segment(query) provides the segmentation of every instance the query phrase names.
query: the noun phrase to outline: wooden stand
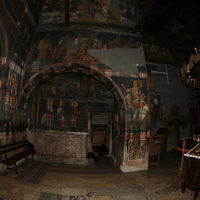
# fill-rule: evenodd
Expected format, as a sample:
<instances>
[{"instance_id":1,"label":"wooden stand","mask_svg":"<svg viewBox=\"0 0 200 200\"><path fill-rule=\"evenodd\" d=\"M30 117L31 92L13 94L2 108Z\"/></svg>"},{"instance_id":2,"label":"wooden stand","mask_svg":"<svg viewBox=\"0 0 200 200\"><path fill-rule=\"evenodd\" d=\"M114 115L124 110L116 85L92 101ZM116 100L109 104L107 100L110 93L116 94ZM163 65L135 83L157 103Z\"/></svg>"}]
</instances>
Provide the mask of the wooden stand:
<instances>
[{"instance_id":1,"label":"wooden stand","mask_svg":"<svg viewBox=\"0 0 200 200\"><path fill-rule=\"evenodd\" d=\"M160 164L160 160L161 146L161 136L159 135L155 135L151 137L150 138L150 142L149 157L149 166L153 166L154 165L158 166Z\"/></svg>"},{"instance_id":2,"label":"wooden stand","mask_svg":"<svg viewBox=\"0 0 200 200\"><path fill-rule=\"evenodd\" d=\"M182 185L182 192L184 193L186 188L190 188L190 189L194 190L194 194L193 199L196 200L200 191L200 159L194 158L187 158L189 159L188 166L186 170L186 171Z\"/></svg>"},{"instance_id":3,"label":"wooden stand","mask_svg":"<svg viewBox=\"0 0 200 200\"><path fill-rule=\"evenodd\" d=\"M176 150L181 152L181 158L180 165L177 178L176 185L178 187L182 186L181 185L181 179L183 174L184 164L184 154L190 150L185 147L188 147L191 141L191 139L181 139L180 142L180 147L176 148Z\"/></svg>"}]
</instances>

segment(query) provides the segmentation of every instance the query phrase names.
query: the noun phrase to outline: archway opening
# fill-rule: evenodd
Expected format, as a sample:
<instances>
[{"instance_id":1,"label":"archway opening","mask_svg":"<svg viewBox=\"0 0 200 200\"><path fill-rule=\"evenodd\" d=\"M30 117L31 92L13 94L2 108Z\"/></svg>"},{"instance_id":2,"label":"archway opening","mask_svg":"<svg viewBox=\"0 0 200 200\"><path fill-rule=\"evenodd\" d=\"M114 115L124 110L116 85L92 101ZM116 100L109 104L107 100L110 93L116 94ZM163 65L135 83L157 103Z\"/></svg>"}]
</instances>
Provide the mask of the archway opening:
<instances>
[{"instance_id":1,"label":"archway opening","mask_svg":"<svg viewBox=\"0 0 200 200\"><path fill-rule=\"evenodd\" d=\"M60 162L68 164L88 164L88 160L94 159L93 164L99 163L99 158L106 157L108 161L101 159L104 163L100 163L101 167L108 164L118 166L123 162L124 140L126 119L124 109L124 105L116 87L108 78L95 71L85 67L75 66L64 67L58 71L54 68L38 74L26 85L21 101L26 113L30 129L29 136L36 148L38 159L45 161Z\"/></svg>"}]
</instances>

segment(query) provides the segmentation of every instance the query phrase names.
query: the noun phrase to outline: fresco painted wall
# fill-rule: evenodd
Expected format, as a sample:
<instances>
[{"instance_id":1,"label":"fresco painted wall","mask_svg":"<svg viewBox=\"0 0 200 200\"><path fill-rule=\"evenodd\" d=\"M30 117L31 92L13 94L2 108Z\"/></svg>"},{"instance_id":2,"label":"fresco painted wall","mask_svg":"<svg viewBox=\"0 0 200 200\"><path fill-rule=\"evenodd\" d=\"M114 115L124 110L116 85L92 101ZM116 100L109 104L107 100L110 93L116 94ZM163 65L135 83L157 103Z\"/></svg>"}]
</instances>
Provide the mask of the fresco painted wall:
<instances>
[{"instance_id":1,"label":"fresco painted wall","mask_svg":"<svg viewBox=\"0 0 200 200\"><path fill-rule=\"evenodd\" d=\"M33 118L32 116L33 114L31 111L29 118L33 119L39 128L44 128L59 129L77 131L87 131L88 127L88 114L89 110L96 111L100 111L113 112L113 94L101 83L94 79L81 74L75 73L70 73L63 75L59 75L48 81L42 85L37 92L38 93L35 97L31 96L36 99L35 102L38 100L39 104L36 106L37 110L35 113L37 115ZM32 98L29 107L34 103Z\"/></svg>"},{"instance_id":2,"label":"fresco painted wall","mask_svg":"<svg viewBox=\"0 0 200 200\"><path fill-rule=\"evenodd\" d=\"M3 136L7 132L12 132L20 124L15 120L19 118L17 109L18 105L18 99L20 92L20 88L23 75L22 70L26 57L33 35L35 31L35 26L37 25L36 20L30 10L29 4L25 1L12 1L2 0L0 3L0 11L1 15L0 20L0 39L1 43L0 68L0 107L1 111L0 115L1 127L1 132ZM12 121L12 129L11 125L6 129L4 125L9 121ZM41 3L38 8L41 12ZM32 0L33 6L34 2Z\"/></svg>"},{"instance_id":3,"label":"fresco painted wall","mask_svg":"<svg viewBox=\"0 0 200 200\"><path fill-rule=\"evenodd\" d=\"M81 115L79 109L86 111L90 109L97 111L105 110L107 112L111 111L113 114L113 147L113 154L121 163L124 151L120 148L124 146L123 142L127 143L125 149L129 156L125 158L125 162L131 164L133 160L137 159L137 167L142 163L142 169L146 168L148 162L146 158L148 153L147 149L148 115L149 109L148 104L147 81L147 77L140 77L137 75L138 71L138 66L145 66L145 61L143 49L139 38L132 34L118 33L116 32L108 33L97 30L86 31L81 29L75 30L72 29L64 32L51 32L45 33L41 32L37 34L27 60L27 68L32 69L32 73L43 72L53 70L59 71L59 66L68 65L68 70L72 63L77 63L100 72L105 73L113 80L122 94L124 100L126 101L128 126L127 133L131 136L124 141L125 130L126 124L125 125L124 109L121 104L122 99L116 97L113 104L106 105L102 95L98 95L98 89L101 93L101 88L96 88L97 90L92 93L97 96L91 96L86 90L82 89L82 95L77 88L79 80L73 77L74 84L66 82L67 85L62 88L67 88L72 92L66 92L67 95L73 95L73 91L76 91L77 96L72 97L68 96L58 97L47 96L41 98L38 109L42 111L38 116L38 125L42 127L53 125L54 128L59 128L60 124L64 124L63 129L76 130L86 130L87 126L84 125L88 119L86 115ZM72 104L75 104L77 108L74 122L76 126L73 125L68 116L72 109ZM132 150L132 135L137 135L137 139L139 146L137 146L137 153ZM66 94L60 86L65 83L60 84L55 82L58 93ZM112 84L109 81L105 82L101 77L99 83L107 85ZM88 103L83 102L84 98L84 93L88 95L86 100ZM82 79L80 86L84 87L84 79ZM144 141L141 141L140 134L144 135ZM116 92L113 88L112 95ZM44 90L48 91L48 85ZM92 82L89 87L94 86ZM95 102L91 98L96 98ZM49 115L49 119L44 117ZM58 112L56 110L65 110ZM61 122L58 121L60 117ZM77 101L73 103L73 100Z\"/></svg>"},{"instance_id":4,"label":"fresco painted wall","mask_svg":"<svg viewBox=\"0 0 200 200\"><path fill-rule=\"evenodd\" d=\"M40 22L40 26L47 25L52 25L50 26L57 24L65 24L65 0L45 0L44 3L43 11L41 17Z\"/></svg>"},{"instance_id":5,"label":"fresco painted wall","mask_svg":"<svg viewBox=\"0 0 200 200\"><path fill-rule=\"evenodd\" d=\"M22 69L13 62L10 62L9 68L10 68L8 75L8 77L6 85L5 105L6 109L6 113L9 115L11 114L13 110L16 111L17 109L18 102L17 101L18 92L20 84L21 73ZM8 115L7 118L10 118Z\"/></svg>"},{"instance_id":6,"label":"fresco painted wall","mask_svg":"<svg viewBox=\"0 0 200 200\"><path fill-rule=\"evenodd\" d=\"M64 1L66 0L46 0L44 6L43 14L42 14L40 26L42 27L50 25L50 26L55 25L63 25L67 22L68 23L81 23L100 24L121 25L125 25L131 27L135 26L135 9L134 2L130 0L123 1L117 0L72 0ZM65 12L69 10L69 14Z\"/></svg>"},{"instance_id":7,"label":"fresco painted wall","mask_svg":"<svg viewBox=\"0 0 200 200\"><path fill-rule=\"evenodd\" d=\"M151 44L144 44L144 51L145 57L148 62L162 63L167 64L177 64L176 58L174 56L170 50L166 48L156 45L152 44Z\"/></svg>"},{"instance_id":8,"label":"fresco painted wall","mask_svg":"<svg viewBox=\"0 0 200 200\"><path fill-rule=\"evenodd\" d=\"M24 118L18 109L19 101L18 101L20 93L20 86L21 80L23 76L23 69L13 61L9 61L6 66L0 67L1 77L1 98L0 103L1 107L0 122L0 131L2 135L0 136L4 137L5 133L7 138L12 138L11 134L16 134L17 132L21 132L25 130L24 122L25 124ZM5 67L8 65L10 67Z\"/></svg>"},{"instance_id":9,"label":"fresco painted wall","mask_svg":"<svg viewBox=\"0 0 200 200\"><path fill-rule=\"evenodd\" d=\"M124 145L123 142L123 138L125 134L124 131L125 124L124 117L123 109L119 99L115 99L114 102L114 112L112 114L112 149L112 153L118 161L120 165L121 164L123 156L123 151L120 151L119 148L120 147Z\"/></svg>"},{"instance_id":10,"label":"fresco painted wall","mask_svg":"<svg viewBox=\"0 0 200 200\"><path fill-rule=\"evenodd\" d=\"M7 78L7 71L5 67L0 65L0 75L1 73L0 82L0 102L3 101L3 96L5 92L5 87L4 86L6 82Z\"/></svg>"},{"instance_id":11,"label":"fresco painted wall","mask_svg":"<svg viewBox=\"0 0 200 200\"><path fill-rule=\"evenodd\" d=\"M5 105L4 107L5 103L5 97L6 89L5 87L7 79L8 70L7 67L6 69L4 65L0 65L0 75L1 73L0 82L0 110L1 108L0 117L1 125L3 124L4 120L4 113Z\"/></svg>"},{"instance_id":12,"label":"fresco painted wall","mask_svg":"<svg viewBox=\"0 0 200 200\"><path fill-rule=\"evenodd\" d=\"M94 1L88 0L81 0L77 1L73 0L70 0L69 8L70 12L70 16L69 21L72 22L92 22L108 24L121 24L131 26L135 25L135 11L134 9L133 2L129 0L128 1L112 0L98 0Z\"/></svg>"},{"instance_id":13,"label":"fresco painted wall","mask_svg":"<svg viewBox=\"0 0 200 200\"><path fill-rule=\"evenodd\" d=\"M150 105L151 121L150 126L151 132L152 134L156 134L160 128L164 126L165 114L165 108L162 103L160 94L159 93L155 91L151 91L150 98Z\"/></svg>"},{"instance_id":14,"label":"fresco painted wall","mask_svg":"<svg viewBox=\"0 0 200 200\"><path fill-rule=\"evenodd\" d=\"M110 101L104 94L106 90L102 91L101 87L96 87L92 94L88 94L88 86L84 87L84 78L80 84L78 79L74 77L68 78L73 82L59 82L55 82L53 87L49 90L47 84L43 94L43 89L38 90L38 102L35 122L37 126L75 130L86 130L87 114L83 115L82 113L87 113L88 110L99 111L105 110L113 112L113 128L116 132L113 138L113 150L115 150L115 155L122 158L123 150L118 148L123 146L122 142L129 144L131 143L123 140L126 128L124 113L125 108L121 105L121 101L125 100L127 108L128 129L127 132L131 135L147 134L148 111L147 83L145 77L138 80L138 76L129 76L138 73L138 66L145 66L145 59L140 37L133 34L122 31L102 31L102 28L86 30L82 28L72 28L65 31L41 32L37 33L34 39L33 45L29 53L26 64L26 68L30 69L25 75L23 86L27 84L31 77L35 73L49 71L57 67L59 72L59 66L71 66L71 63L80 64L104 73L110 75L113 82L123 95L122 99L115 97L114 103L107 103ZM120 1L116 0L108 1L89 1L69 1L69 23L86 23L133 26L135 22L134 10L129 10L132 1ZM65 8L65 1L53 1L49 0L45 2L44 11L41 19L40 30L45 26L49 30L56 30L56 25L65 23ZM143 143L140 143L142 148L138 148L139 156L135 157L129 152L129 159L125 158L126 162L135 159L141 159L138 163L144 161ZM40 84L44 77L42 74L34 81ZM100 79L100 84L106 84L111 88L112 83L108 81L106 82ZM95 83L90 83L89 88L94 87ZM117 92L112 88L112 95ZM127 145L125 151L131 148ZM31 108L30 104L24 107ZM73 91L77 91L74 97ZM71 114L71 119L68 118ZM65 94L60 96L58 94Z\"/></svg>"},{"instance_id":15,"label":"fresco painted wall","mask_svg":"<svg viewBox=\"0 0 200 200\"><path fill-rule=\"evenodd\" d=\"M148 113L149 109L148 104L147 83L146 79L143 78L143 79L135 77L136 78L128 77L113 77L114 81L115 80L122 90L126 100L128 111L128 132L131 133L143 133L147 132L148 128Z\"/></svg>"},{"instance_id":16,"label":"fresco painted wall","mask_svg":"<svg viewBox=\"0 0 200 200\"><path fill-rule=\"evenodd\" d=\"M0 4L1 18L1 22L6 31L8 35L9 49L9 57L18 64L22 64L24 61L31 41L37 24L36 21L39 20L35 18L35 14L32 13L31 10L33 11L36 5L32 0L32 4L17 0L12 2L3 0ZM37 10L38 8L37 12L42 12L41 11L41 1L38 1Z\"/></svg>"},{"instance_id":17,"label":"fresco painted wall","mask_svg":"<svg viewBox=\"0 0 200 200\"><path fill-rule=\"evenodd\" d=\"M164 49L154 45L148 45L144 44L144 50L141 42L141 38L122 29L120 31L109 29L105 31L105 27L114 27L122 25L134 27L135 23L135 10L130 10L130 5L134 2L130 0L123 1L117 0L97 0L93 1L89 0L68 0L69 17L65 11L67 1L61 0L46 0L39 28L48 25L48 32L36 34L30 51L28 50L31 39L35 30L35 26L41 9L42 1L26 1L29 6L28 14L22 1L17 0L10 4L11 1L0 1L1 23L7 32L9 49L8 54L9 58L16 66L23 67L27 52L29 52L26 64L26 74L18 73L19 70L8 63L7 68L2 74L6 74L7 79L2 78L0 79L4 85L0 84L0 95L6 97L0 101L4 102L6 110L16 110L21 89L20 85L22 77L25 77L21 86L25 86L30 79L39 71L51 70L51 66L57 65L58 72L60 64L68 66L72 63L76 63L93 68L109 75L119 87L126 102L127 112L125 116L122 114L124 111L120 103L120 99L115 100L112 104L114 90L110 93L99 84L92 79L78 78L70 75L67 79L52 79L48 84L36 89L34 93L26 97L30 99L29 104L25 106L29 112L27 118L29 123L34 122L34 126L80 130L86 130L87 111L90 109L99 110L104 110L113 112L113 129L118 133L116 138L124 133L124 118L127 117L127 129L125 141L125 150L124 163L131 166L136 166L143 169L147 167L148 161L148 121L149 113L152 113L152 122L156 127L150 127L156 130L159 126L162 108L157 104L166 106L168 110L176 103L181 103L181 97L175 102L176 97L175 92L171 95L165 91L176 91L180 88L177 86L163 86L163 82L157 77L150 73L149 76L156 79L152 81L154 89L161 90L153 94L148 91L147 77L143 78L137 75L138 69L149 72L145 65L145 58L151 62L174 63L175 61L169 50ZM91 24L91 27L88 25L87 30L78 26L69 28L65 31L59 32L54 30L54 25L65 24L67 19L73 26L80 23ZM35 81L37 85L28 85L30 86L37 87L45 77L39 77ZM124 141L118 138L113 145L113 149L117 149L118 141ZM92 26L103 25L104 29L100 28L93 29ZM165 77L166 84L170 81ZM177 74L172 69L172 75ZM34 118L30 115L34 112ZM92 80L95 83L88 83ZM158 113L160 118L156 117ZM160 87L157 83L161 83Z\"/></svg>"},{"instance_id":18,"label":"fresco painted wall","mask_svg":"<svg viewBox=\"0 0 200 200\"><path fill-rule=\"evenodd\" d=\"M148 169L148 143L150 119L150 113L148 87L147 78L141 78L137 76L133 77L129 76L130 77L112 77L120 87L122 91L126 101L127 107L128 129L128 133L126 143L126 156L125 161L127 166L133 166L140 169ZM124 171L129 170L123 168ZM136 168L132 168L133 171Z\"/></svg>"},{"instance_id":19,"label":"fresco painted wall","mask_svg":"<svg viewBox=\"0 0 200 200\"><path fill-rule=\"evenodd\" d=\"M103 70L121 71L129 73L137 73L137 69L136 64L144 66L145 62L143 51L140 41L138 41L138 38L133 35L116 34L96 32L92 31L73 30L65 32L43 33L38 33L35 38L34 43L28 56L27 63L27 67L34 69L39 69L44 68L50 65L61 62L66 62L78 63L86 65L91 65Z\"/></svg>"}]
</instances>

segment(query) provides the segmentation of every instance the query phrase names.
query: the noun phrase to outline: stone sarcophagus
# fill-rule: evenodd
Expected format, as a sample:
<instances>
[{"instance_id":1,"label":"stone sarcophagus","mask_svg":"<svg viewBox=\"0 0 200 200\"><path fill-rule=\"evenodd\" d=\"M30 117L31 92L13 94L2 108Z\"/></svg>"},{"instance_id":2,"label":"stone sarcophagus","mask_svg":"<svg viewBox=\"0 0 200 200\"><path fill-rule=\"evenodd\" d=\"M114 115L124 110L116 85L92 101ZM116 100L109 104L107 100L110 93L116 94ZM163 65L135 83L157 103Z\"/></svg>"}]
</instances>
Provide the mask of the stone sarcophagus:
<instances>
[{"instance_id":1,"label":"stone sarcophagus","mask_svg":"<svg viewBox=\"0 0 200 200\"><path fill-rule=\"evenodd\" d=\"M87 135L89 135L85 132L81 132L61 131L52 131L36 130L28 133L28 140L32 142L34 144L36 152L36 159L41 161L67 164L80 165L87 165L88 161L86 157L87 139Z\"/></svg>"}]
</instances>

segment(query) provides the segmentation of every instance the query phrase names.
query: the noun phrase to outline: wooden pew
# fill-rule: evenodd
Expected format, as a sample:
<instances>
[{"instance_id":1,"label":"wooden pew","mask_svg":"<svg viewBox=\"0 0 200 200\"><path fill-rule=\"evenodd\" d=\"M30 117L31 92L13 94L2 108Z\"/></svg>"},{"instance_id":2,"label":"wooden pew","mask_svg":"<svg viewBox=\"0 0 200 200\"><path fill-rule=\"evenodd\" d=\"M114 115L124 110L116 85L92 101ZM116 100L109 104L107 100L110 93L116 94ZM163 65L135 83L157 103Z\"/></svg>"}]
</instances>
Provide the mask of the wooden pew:
<instances>
[{"instance_id":1,"label":"wooden pew","mask_svg":"<svg viewBox=\"0 0 200 200\"><path fill-rule=\"evenodd\" d=\"M26 159L30 154L32 158L33 161L33 156L35 153L35 149L32 143L28 142L28 140L24 140L19 142L11 143L3 145L0 146L0 154L3 158L0 161L2 163L6 165L8 170L10 165L11 166L14 165L15 167L15 172L17 175L17 162L22 159L24 158Z\"/></svg>"}]
</instances>

